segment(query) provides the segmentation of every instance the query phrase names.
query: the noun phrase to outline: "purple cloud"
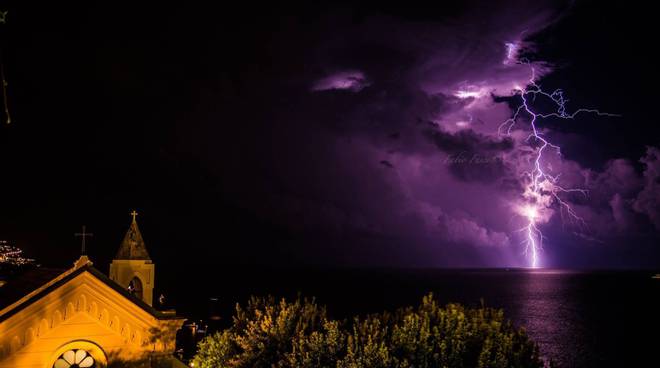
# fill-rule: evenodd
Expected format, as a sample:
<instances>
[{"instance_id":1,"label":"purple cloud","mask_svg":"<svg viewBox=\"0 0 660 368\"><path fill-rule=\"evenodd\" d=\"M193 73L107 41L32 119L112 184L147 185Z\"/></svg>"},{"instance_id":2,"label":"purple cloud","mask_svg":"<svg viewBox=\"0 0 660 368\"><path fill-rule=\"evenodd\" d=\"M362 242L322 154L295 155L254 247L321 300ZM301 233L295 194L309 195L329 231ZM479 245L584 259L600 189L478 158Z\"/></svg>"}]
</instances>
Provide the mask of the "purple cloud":
<instances>
[{"instance_id":1,"label":"purple cloud","mask_svg":"<svg viewBox=\"0 0 660 368\"><path fill-rule=\"evenodd\" d=\"M522 7L515 1L486 9L477 7L449 23L407 21L376 15L359 21L330 15L320 23L314 49L298 56L305 71L282 76L281 90L295 97L269 106L268 115L274 129L256 134L255 139L268 147L267 174L251 186L244 204L292 231L329 239L333 246L358 237L371 244L391 244L390 254L424 253L424 261L433 265L448 262L443 256L451 252L451 265L527 266L520 230L529 214L523 195L535 148L529 141L529 127L522 119L508 137L500 134L499 126L512 116L512 96L531 79L531 66L514 62L535 47L526 39L552 24L561 12L554 2L536 2ZM535 212L540 226L548 229L547 250L551 251L554 239L571 239L578 243L601 244L611 238L635 230L639 217L658 219L657 155L647 154L644 180L627 159L613 159L603 168L585 167L551 149L541 165L565 188L585 188L588 194L560 193L561 199L571 204L586 224L572 223L562 208L550 203ZM565 136L545 123L540 131L561 145ZM534 61L537 79L553 71L550 65ZM254 196L263 192L268 200L257 203L249 202Z\"/></svg>"},{"instance_id":2,"label":"purple cloud","mask_svg":"<svg viewBox=\"0 0 660 368\"><path fill-rule=\"evenodd\" d=\"M512 114L509 106L494 99L494 95L511 96L532 77L530 67L512 61L531 47L522 37L540 30L552 22L556 13L550 8L527 8L528 13L506 13L509 9L500 9L498 14L470 14L466 16L490 20L485 29L475 30L468 27L479 22L467 18L455 25L395 21L387 18L373 18L359 24L336 26L351 36L337 34L337 38L319 48L321 70L350 70L315 79L313 91L347 89L357 93L346 98L318 95L320 108L328 110L327 114L314 110L317 120L337 133L336 138L351 165L373 165L380 170L371 173L373 180L387 183L387 192L378 191L364 195L390 208L390 212L365 213L370 201L346 205L347 212L359 212L374 225L369 228L380 234L407 236L411 231L424 234L434 243L451 243L477 247L486 246L509 247L514 257L508 261L516 265L523 257L516 231L521 226L518 205L521 188L519 174L531 155L519 149L524 143L524 136L517 133L508 138L498 135L498 126ZM534 63L538 77L551 71L547 65ZM365 75L369 75L369 89L365 89ZM358 175L362 177L371 171L363 169ZM410 221L403 221L395 214L402 214ZM354 183L363 188L367 183ZM549 209L543 215L552 216Z\"/></svg>"},{"instance_id":3,"label":"purple cloud","mask_svg":"<svg viewBox=\"0 0 660 368\"><path fill-rule=\"evenodd\" d=\"M646 156L639 160L645 165L644 174L644 187L635 200L633 207L637 212L647 215L650 220L656 229L660 230L660 149L653 147L647 147Z\"/></svg>"},{"instance_id":4,"label":"purple cloud","mask_svg":"<svg viewBox=\"0 0 660 368\"><path fill-rule=\"evenodd\" d=\"M439 225L443 229L443 234L449 241L461 244L467 244L479 246L493 247L502 247L510 245L510 239L506 233L494 231L477 223L477 220L471 218L467 215L456 214L448 215L443 213L438 217Z\"/></svg>"},{"instance_id":5,"label":"purple cloud","mask_svg":"<svg viewBox=\"0 0 660 368\"><path fill-rule=\"evenodd\" d=\"M630 207L630 201L626 201L621 195L620 193L615 193L609 203L616 228L619 231L625 231L630 229L633 224L633 215Z\"/></svg>"},{"instance_id":6,"label":"purple cloud","mask_svg":"<svg viewBox=\"0 0 660 368\"><path fill-rule=\"evenodd\" d=\"M353 92L358 92L368 86L369 84L364 74L359 71L342 71L323 78L314 83L312 90L315 91L342 90L349 90Z\"/></svg>"}]
</instances>

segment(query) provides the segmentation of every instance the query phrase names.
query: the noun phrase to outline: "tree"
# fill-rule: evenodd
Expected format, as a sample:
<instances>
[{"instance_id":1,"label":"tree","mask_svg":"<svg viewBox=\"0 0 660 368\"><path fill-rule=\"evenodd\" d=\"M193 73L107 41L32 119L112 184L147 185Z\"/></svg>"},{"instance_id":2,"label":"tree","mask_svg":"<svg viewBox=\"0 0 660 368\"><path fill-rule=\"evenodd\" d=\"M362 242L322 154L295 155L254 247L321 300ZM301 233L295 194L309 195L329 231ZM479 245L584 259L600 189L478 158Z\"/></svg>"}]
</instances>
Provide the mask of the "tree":
<instances>
[{"instance_id":1,"label":"tree","mask_svg":"<svg viewBox=\"0 0 660 368\"><path fill-rule=\"evenodd\" d=\"M314 300L303 299L299 298L293 302L288 302L284 299L278 302L272 297L261 298L251 297L246 308L237 305L236 314L233 318L233 324L229 329L215 334L200 342L198 355L194 358L195 367L242 367L269 368L276 363L281 366L287 366L287 362L293 352L294 342L298 344L306 344L298 339L310 337L315 331L321 331L327 319L325 309L317 305ZM329 342L325 338L322 342Z\"/></svg>"},{"instance_id":2,"label":"tree","mask_svg":"<svg viewBox=\"0 0 660 368\"><path fill-rule=\"evenodd\" d=\"M210 368L277 367L393 368L470 367L544 367L536 345L522 329L517 329L505 319L502 311L489 308L466 308L458 304L451 304L441 307L431 294L427 294L416 308L411 307L399 309L392 313L383 313L354 318L349 321L328 320L325 309L317 305L314 300L300 299L290 302L283 299L278 302L273 298L251 298L244 310L239 304L231 327L206 338L200 342L194 361L196 367Z\"/></svg>"}]
</instances>

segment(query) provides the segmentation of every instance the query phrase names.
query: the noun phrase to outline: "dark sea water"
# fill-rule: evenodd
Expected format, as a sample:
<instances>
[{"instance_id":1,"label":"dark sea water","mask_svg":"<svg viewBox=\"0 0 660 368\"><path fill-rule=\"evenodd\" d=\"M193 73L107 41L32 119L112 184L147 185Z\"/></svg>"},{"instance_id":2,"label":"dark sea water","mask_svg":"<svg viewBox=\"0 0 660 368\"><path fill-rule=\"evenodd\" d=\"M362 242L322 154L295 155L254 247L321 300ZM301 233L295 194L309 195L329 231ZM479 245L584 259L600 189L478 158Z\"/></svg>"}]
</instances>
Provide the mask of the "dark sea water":
<instances>
[{"instance_id":1,"label":"dark sea water","mask_svg":"<svg viewBox=\"0 0 660 368\"><path fill-rule=\"evenodd\" d=\"M506 316L518 326L525 327L531 336L539 345L543 356L551 359L562 367L660 367L660 280L652 279L653 272L587 272L556 270L450 270L407 269L259 270L206 270L196 275L186 275L196 281L183 285L180 276L173 273L159 274L161 286L170 290L169 299L177 308L179 313L197 319L208 319L209 314L219 314L222 318L216 328L230 321L234 304L245 301L249 296L270 294L280 297L295 297L298 292L305 296L314 296L319 303L327 305L331 317L344 318L353 315L389 310L418 303L427 292L433 292L441 302L459 302L466 305L479 306L482 300L488 306L504 309ZM209 302L210 297L218 298L218 303Z\"/></svg>"}]
</instances>

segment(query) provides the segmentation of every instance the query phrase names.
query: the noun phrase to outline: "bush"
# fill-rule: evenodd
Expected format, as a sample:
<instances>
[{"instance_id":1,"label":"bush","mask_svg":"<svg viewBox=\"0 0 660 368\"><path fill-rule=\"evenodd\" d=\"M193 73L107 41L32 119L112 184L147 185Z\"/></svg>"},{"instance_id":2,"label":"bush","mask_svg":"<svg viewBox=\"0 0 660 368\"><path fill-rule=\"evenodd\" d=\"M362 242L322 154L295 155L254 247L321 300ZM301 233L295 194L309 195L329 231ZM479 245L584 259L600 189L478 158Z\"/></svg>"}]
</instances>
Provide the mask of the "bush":
<instances>
[{"instance_id":1,"label":"bush","mask_svg":"<svg viewBox=\"0 0 660 368\"><path fill-rule=\"evenodd\" d=\"M505 320L502 311L489 308L466 308L458 304L449 304L442 308L430 293L423 298L420 306L399 309L393 313L374 314L348 321L337 321L328 319L325 308L318 306L314 300L300 299L290 302L283 299L277 303L273 297L262 298L252 297L245 309L237 305L232 327L206 338L198 345L198 352L194 359L195 367L210 368L285 367L308 368L317 367L352 368L496 367L543 367L536 344L531 341L523 329L515 329L510 322Z\"/></svg>"}]
</instances>

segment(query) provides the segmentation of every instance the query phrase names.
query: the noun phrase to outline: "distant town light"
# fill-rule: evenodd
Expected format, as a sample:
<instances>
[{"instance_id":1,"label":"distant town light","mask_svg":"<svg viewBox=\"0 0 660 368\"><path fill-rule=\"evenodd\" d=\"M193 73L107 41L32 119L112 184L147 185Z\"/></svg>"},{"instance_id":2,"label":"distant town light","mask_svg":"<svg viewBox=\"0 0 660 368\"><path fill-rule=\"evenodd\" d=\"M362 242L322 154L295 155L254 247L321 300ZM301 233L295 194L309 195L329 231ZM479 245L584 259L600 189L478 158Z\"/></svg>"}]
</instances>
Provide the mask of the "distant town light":
<instances>
[{"instance_id":1,"label":"distant town light","mask_svg":"<svg viewBox=\"0 0 660 368\"><path fill-rule=\"evenodd\" d=\"M19 266L34 263L34 259L24 258L22 255L22 249L9 245L7 241L2 240L0 243L0 264L6 264L15 266Z\"/></svg>"}]
</instances>

